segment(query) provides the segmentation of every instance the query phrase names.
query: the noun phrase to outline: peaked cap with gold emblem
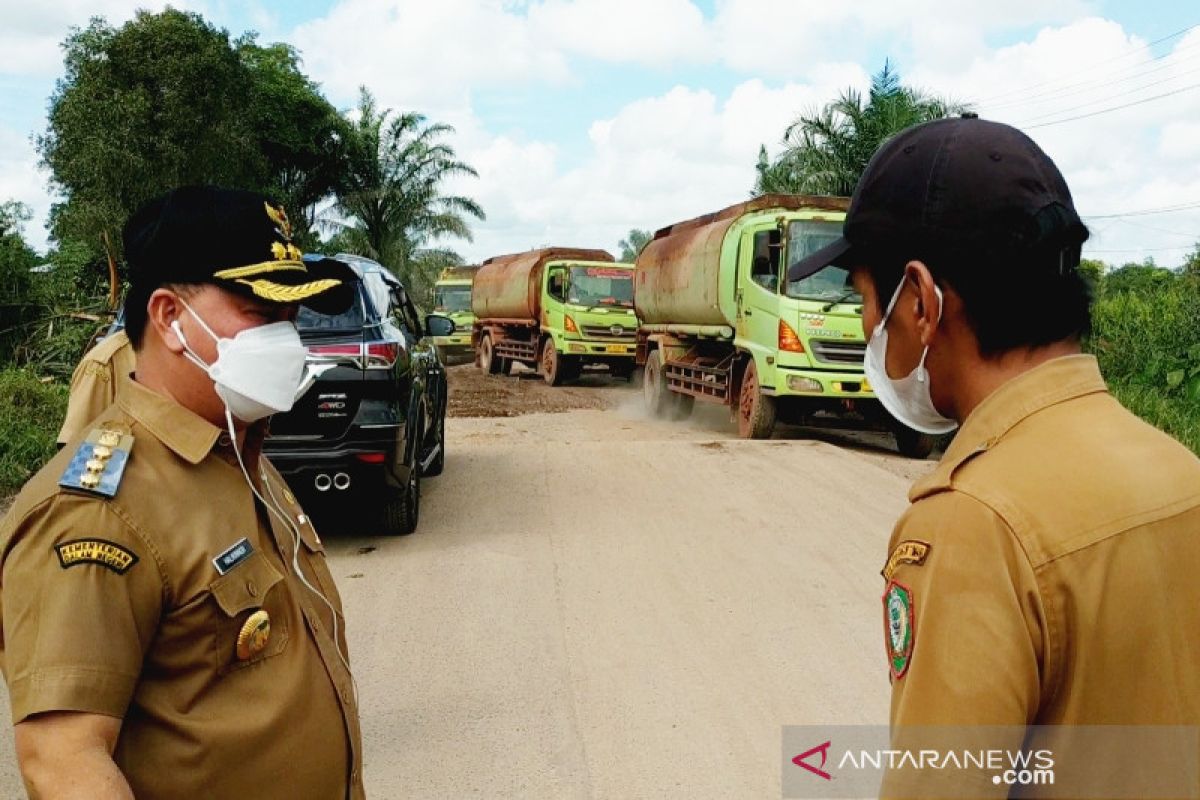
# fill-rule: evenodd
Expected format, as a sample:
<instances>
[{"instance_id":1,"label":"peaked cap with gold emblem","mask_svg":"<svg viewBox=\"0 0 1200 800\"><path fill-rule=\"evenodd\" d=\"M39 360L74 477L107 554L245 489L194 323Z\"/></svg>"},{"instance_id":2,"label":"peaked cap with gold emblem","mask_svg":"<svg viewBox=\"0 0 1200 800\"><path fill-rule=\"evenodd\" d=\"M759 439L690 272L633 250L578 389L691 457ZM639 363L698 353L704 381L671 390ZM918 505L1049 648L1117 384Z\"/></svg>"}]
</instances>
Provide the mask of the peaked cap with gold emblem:
<instances>
[{"instance_id":1,"label":"peaked cap with gold emblem","mask_svg":"<svg viewBox=\"0 0 1200 800\"><path fill-rule=\"evenodd\" d=\"M304 305L326 314L343 312L354 299L353 283L359 279L350 267L333 259L305 259L292 240L292 226L283 207L259 193L204 186L190 186L176 189L148 203L131 217L124 228L125 256L130 268L131 291L147 297L155 288L168 283L212 283L239 294L272 303Z\"/></svg>"}]
</instances>

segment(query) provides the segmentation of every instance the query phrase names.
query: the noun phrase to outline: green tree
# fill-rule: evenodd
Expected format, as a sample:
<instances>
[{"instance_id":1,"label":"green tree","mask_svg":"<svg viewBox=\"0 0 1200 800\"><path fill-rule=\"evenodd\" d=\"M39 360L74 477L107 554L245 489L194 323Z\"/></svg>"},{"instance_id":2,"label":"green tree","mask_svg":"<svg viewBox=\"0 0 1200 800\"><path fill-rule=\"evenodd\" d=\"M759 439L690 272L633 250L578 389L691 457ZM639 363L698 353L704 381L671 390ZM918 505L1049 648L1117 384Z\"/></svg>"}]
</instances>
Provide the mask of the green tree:
<instances>
[{"instance_id":1,"label":"green tree","mask_svg":"<svg viewBox=\"0 0 1200 800\"><path fill-rule=\"evenodd\" d=\"M1134 262L1127 263L1107 273L1103 282L1103 290L1106 295L1114 295L1124 293L1149 296L1168 288L1175 283L1178 276L1171 270L1157 266L1152 256L1140 263Z\"/></svg>"},{"instance_id":2,"label":"green tree","mask_svg":"<svg viewBox=\"0 0 1200 800\"><path fill-rule=\"evenodd\" d=\"M33 283L36 276L29 271L38 264L38 256L23 239L23 226L31 217L30 210L24 204L13 201L0 202L0 360L7 363L12 361L15 347L24 335L23 327L36 317L40 309L33 300Z\"/></svg>"},{"instance_id":3,"label":"green tree","mask_svg":"<svg viewBox=\"0 0 1200 800\"><path fill-rule=\"evenodd\" d=\"M627 263L633 262L653 237L653 232L639 229L631 229L626 238L621 240L618 245L620 252L619 261Z\"/></svg>"},{"instance_id":4,"label":"green tree","mask_svg":"<svg viewBox=\"0 0 1200 800\"><path fill-rule=\"evenodd\" d=\"M348 167L339 191L336 209L345 219L328 221L336 231L334 242L340 249L375 259L395 273L418 298L426 299L440 269L460 261L455 253L440 244L445 239L472 239L468 218L486 219L482 208L469 197L446 193L445 184L449 179L465 176L478 177L474 169L457 158L454 148L442 140L455 130L447 124L429 122L419 113L394 113L389 109L379 109L372 94L363 87L348 141Z\"/></svg>"},{"instance_id":5,"label":"green tree","mask_svg":"<svg viewBox=\"0 0 1200 800\"><path fill-rule=\"evenodd\" d=\"M97 265L103 265L101 234L107 231L119 248L116 234L130 213L153 196L182 184L205 183L257 190L280 196L298 221L310 215L308 208L331 191L339 170L344 123L312 83L299 72L297 53L286 45L258 46L251 34L232 44L228 33L193 13L169 9L161 13L138 12L135 18L116 30L102 18L93 18L87 28L73 29L65 42L65 73L50 99L47 128L37 142L42 161L63 201L52 210L52 234L57 241L78 240L90 246Z\"/></svg>"},{"instance_id":6,"label":"green tree","mask_svg":"<svg viewBox=\"0 0 1200 800\"><path fill-rule=\"evenodd\" d=\"M785 150L773 161L769 159L765 147L761 148L756 168L755 194L777 192L849 196L872 155L885 140L911 125L954 115L970 109L968 105L937 97L901 84L899 74L887 62L873 78L866 98L855 88L845 89L835 101L801 116L786 129L784 137Z\"/></svg>"}]
</instances>

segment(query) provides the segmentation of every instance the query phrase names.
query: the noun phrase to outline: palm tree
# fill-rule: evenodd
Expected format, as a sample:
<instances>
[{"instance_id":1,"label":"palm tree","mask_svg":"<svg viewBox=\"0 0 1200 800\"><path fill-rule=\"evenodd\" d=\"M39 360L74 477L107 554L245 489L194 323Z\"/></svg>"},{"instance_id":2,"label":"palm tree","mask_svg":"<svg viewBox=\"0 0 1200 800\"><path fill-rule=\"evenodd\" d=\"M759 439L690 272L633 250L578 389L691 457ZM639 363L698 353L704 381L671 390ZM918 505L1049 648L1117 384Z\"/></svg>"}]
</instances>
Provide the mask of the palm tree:
<instances>
[{"instance_id":1,"label":"palm tree","mask_svg":"<svg viewBox=\"0 0 1200 800\"><path fill-rule=\"evenodd\" d=\"M638 229L631 229L626 239L622 239L617 245L620 251L619 260L624 263L633 263L638 256L652 238L654 234L650 231Z\"/></svg>"},{"instance_id":2,"label":"palm tree","mask_svg":"<svg viewBox=\"0 0 1200 800\"><path fill-rule=\"evenodd\" d=\"M773 162L768 159L765 147L761 148L757 165L756 193L776 192L849 196L871 157L881 144L896 133L912 125L958 114L970 109L969 105L930 95L920 90L901 85L900 77L886 61L881 71L874 76L866 100L856 89L848 88L834 101L799 118L787 128L784 138L785 149Z\"/></svg>"},{"instance_id":3,"label":"palm tree","mask_svg":"<svg viewBox=\"0 0 1200 800\"><path fill-rule=\"evenodd\" d=\"M457 158L454 148L440 140L455 130L449 125L429 122L419 113L394 114L390 109L379 110L371 93L363 87L348 143L349 167L337 195L336 210L345 220L326 220L326 225L337 230L336 246L378 261L396 274L417 297L430 288L442 266L461 261L456 254L437 244L446 238L472 240L468 218L485 219L484 211L469 197L444 193L443 184L448 179L461 176L477 177L477 171Z\"/></svg>"}]
</instances>

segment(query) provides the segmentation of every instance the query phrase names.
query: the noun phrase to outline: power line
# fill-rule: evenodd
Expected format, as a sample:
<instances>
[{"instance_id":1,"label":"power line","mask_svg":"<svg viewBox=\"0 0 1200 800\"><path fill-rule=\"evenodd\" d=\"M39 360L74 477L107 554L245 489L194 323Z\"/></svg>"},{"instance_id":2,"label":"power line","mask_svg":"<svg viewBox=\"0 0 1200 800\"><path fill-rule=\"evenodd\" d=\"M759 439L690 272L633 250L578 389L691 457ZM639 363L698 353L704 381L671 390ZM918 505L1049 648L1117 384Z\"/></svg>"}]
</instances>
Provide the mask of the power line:
<instances>
[{"instance_id":1,"label":"power line","mask_svg":"<svg viewBox=\"0 0 1200 800\"><path fill-rule=\"evenodd\" d=\"M993 101L1010 96L1025 94L1032 90L1055 82L1063 78L1069 78L1093 72L1097 68L1130 57L1164 42L1182 36L1199 27L1200 23L1197 23L1156 40L1131 51L1096 62L1066 75L1017 88L1006 91L994 96L989 100ZM977 104L984 104L982 99L967 100Z\"/></svg>"},{"instance_id":2,"label":"power line","mask_svg":"<svg viewBox=\"0 0 1200 800\"><path fill-rule=\"evenodd\" d=\"M1025 126L1026 130L1050 126L1084 119L1140 105L1200 88L1200 83L1198 83L1169 92L1164 93L1140 100L1072 117Z\"/></svg>"},{"instance_id":3,"label":"power line","mask_svg":"<svg viewBox=\"0 0 1200 800\"><path fill-rule=\"evenodd\" d=\"M1163 234L1176 236L1187 237L1200 241L1200 229L1190 232L1186 232L1170 230L1148 225L1123 218L1116 218L1114 222Z\"/></svg>"},{"instance_id":4,"label":"power line","mask_svg":"<svg viewBox=\"0 0 1200 800\"><path fill-rule=\"evenodd\" d=\"M1062 86L1047 92L1027 94L1020 98L999 103L982 103L989 111L1065 99L1074 95L1107 88L1179 66L1187 59L1178 59L1172 58L1185 51L1200 47L1200 41L1155 58L1145 64L1135 66L1129 74L1122 76L1118 73L1096 77L1089 80ZM1156 63L1168 57L1173 59L1165 63Z\"/></svg>"},{"instance_id":5,"label":"power line","mask_svg":"<svg viewBox=\"0 0 1200 800\"><path fill-rule=\"evenodd\" d=\"M1200 201L1194 202L1190 201L1185 203L1153 208L1117 213L1094 215L1083 215L1082 218L1090 220L1101 219L1116 219L1126 217L1152 215L1195 209L1200 207Z\"/></svg>"},{"instance_id":6,"label":"power line","mask_svg":"<svg viewBox=\"0 0 1200 800\"><path fill-rule=\"evenodd\" d=\"M1022 128L1029 123L1054 117L1064 113L1068 113L1113 100L1118 98L1136 94L1150 88L1163 85L1163 80L1140 85L1131 89L1087 102L1073 107L1063 108L1031 118L1025 123L1016 125ZM1170 77L1167 82L1200 72L1200 66L1195 69L1189 70Z\"/></svg>"}]
</instances>

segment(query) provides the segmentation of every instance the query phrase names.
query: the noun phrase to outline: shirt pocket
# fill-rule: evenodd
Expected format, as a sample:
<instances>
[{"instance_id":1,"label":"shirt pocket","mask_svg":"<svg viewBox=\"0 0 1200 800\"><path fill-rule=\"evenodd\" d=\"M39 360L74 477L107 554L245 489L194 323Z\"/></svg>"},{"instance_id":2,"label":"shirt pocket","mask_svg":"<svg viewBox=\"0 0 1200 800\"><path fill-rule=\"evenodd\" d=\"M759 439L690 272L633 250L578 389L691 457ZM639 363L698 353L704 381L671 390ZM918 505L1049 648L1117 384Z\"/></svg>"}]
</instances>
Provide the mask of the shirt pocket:
<instances>
[{"instance_id":1,"label":"shirt pocket","mask_svg":"<svg viewBox=\"0 0 1200 800\"><path fill-rule=\"evenodd\" d=\"M223 675L266 660L283 652L289 639L288 613L291 601L283 576L261 552L255 552L242 563L210 585L209 590L219 609L215 619L214 652L218 674ZM256 635L257 626L252 618L260 610L268 615L270 628L264 645L257 649L251 645L247 658L241 658L238 653L239 639L250 640Z\"/></svg>"}]
</instances>

